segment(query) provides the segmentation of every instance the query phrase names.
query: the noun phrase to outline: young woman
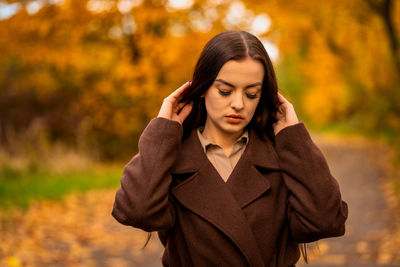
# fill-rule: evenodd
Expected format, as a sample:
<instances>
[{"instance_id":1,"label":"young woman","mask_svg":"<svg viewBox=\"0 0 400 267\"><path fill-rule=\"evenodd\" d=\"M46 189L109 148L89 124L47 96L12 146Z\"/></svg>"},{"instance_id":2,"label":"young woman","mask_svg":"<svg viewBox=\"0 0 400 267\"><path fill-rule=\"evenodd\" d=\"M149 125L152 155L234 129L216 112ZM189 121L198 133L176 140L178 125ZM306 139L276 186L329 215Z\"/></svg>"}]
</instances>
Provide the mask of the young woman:
<instances>
[{"instance_id":1,"label":"young woman","mask_svg":"<svg viewBox=\"0 0 400 267\"><path fill-rule=\"evenodd\" d=\"M256 37L245 31L227 31L214 36L204 47L194 71L192 82L187 82L164 99L157 118L152 119L139 138L139 151L124 168L120 188L117 192L112 214L120 223L143 229L149 232L156 230L165 249L162 259L163 266L294 266L300 256L299 244L344 234L347 215L347 204L342 200L338 184L331 174L324 156L312 141L303 123L298 121L294 108L278 91L273 66L262 44Z\"/></svg>"}]
</instances>

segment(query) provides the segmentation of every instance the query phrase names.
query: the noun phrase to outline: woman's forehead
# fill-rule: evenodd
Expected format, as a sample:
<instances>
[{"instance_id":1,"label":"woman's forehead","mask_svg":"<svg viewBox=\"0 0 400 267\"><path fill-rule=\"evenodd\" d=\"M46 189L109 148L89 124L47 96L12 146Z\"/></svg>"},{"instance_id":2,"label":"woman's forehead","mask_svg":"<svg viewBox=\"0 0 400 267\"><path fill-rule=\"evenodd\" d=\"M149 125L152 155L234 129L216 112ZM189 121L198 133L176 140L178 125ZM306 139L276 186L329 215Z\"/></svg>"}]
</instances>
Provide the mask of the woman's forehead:
<instances>
[{"instance_id":1,"label":"woman's forehead","mask_svg":"<svg viewBox=\"0 0 400 267\"><path fill-rule=\"evenodd\" d=\"M261 82L263 81L264 73L264 68L261 62L253 59L247 59L241 61L231 60L226 62L222 67L217 75L216 79L222 79L234 85L243 85L243 83L247 83L245 85L252 83Z\"/></svg>"}]
</instances>

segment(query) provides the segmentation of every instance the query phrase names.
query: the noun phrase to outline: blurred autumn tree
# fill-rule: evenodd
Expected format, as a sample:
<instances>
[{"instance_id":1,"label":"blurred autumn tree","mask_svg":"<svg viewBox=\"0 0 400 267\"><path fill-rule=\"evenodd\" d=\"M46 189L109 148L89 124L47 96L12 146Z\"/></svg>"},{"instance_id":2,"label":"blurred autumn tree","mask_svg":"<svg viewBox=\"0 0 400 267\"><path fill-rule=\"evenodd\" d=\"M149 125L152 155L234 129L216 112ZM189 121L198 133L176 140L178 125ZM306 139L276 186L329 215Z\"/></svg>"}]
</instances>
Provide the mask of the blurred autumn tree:
<instances>
[{"instance_id":1,"label":"blurred autumn tree","mask_svg":"<svg viewBox=\"0 0 400 267\"><path fill-rule=\"evenodd\" d=\"M322 124L336 121L345 120L364 130L373 131L384 128L400 132L400 54L398 45L400 18L400 8L399 1L385 0L311 1L294 0L296 1L276 1L273 12L269 12L280 33L279 47L283 56L281 65L290 70L289 75L300 75L305 83L303 88L297 88L292 90L300 90L296 95L305 115L315 123ZM253 7L266 10L269 4L260 4Z\"/></svg>"},{"instance_id":2,"label":"blurred autumn tree","mask_svg":"<svg viewBox=\"0 0 400 267\"><path fill-rule=\"evenodd\" d=\"M57 141L99 153L104 158L131 155L137 144L138 136L149 120L157 114L163 98L191 77L195 62L204 44L216 33L229 29L242 29L250 31L252 22L257 14L268 14L272 23L268 31L259 34L278 46L280 57L275 63L281 87L290 96L302 118L320 125L344 120L356 127L371 131L384 128L399 133L400 129L400 70L398 41L400 20L399 1L383 0L309 1L301 0L235 1L198 0L182 9L170 8L169 1L155 0L134 1L122 0L71 0L59 1L43 0L41 8L36 12L27 12L32 1L6 1L20 4L20 9L14 16L0 21L0 144L16 154L15 148L10 143L13 136L24 137L24 133L37 126L50 144ZM226 19L228 12L236 14L239 9L239 16Z\"/></svg>"},{"instance_id":3,"label":"blurred autumn tree","mask_svg":"<svg viewBox=\"0 0 400 267\"><path fill-rule=\"evenodd\" d=\"M136 145L138 136L149 119L156 115L161 100L172 89L190 77L189 71L201 40L193 34L187 39L173 37L167 31L168 24L173 20L181 19L185 23L183 14L170 15L161 4L146 1L129 13L124 14L119 11L114 1L96 1L90 1L73 0L65 1L60 5L48 4L32 15L27 13L24 8L11 18L0 22L1 49L0 64L2 70L0 76L1 98L0 108L1 138L2 145L7 146L9 136L25 131L33 125L40 125L50 142L60 140L74 146L81 143L88 148L98 151L105 157L114 157L124 151L130 154Z\"/></svg>"}]
</instances>

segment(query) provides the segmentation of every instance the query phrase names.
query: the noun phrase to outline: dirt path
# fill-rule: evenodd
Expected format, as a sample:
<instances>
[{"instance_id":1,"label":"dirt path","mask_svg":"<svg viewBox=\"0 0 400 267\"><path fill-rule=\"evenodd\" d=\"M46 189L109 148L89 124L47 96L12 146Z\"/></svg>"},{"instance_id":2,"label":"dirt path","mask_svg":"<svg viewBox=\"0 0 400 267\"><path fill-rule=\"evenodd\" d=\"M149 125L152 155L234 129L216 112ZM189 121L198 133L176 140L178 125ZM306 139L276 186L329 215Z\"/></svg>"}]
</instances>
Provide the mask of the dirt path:
<instances>
[{"instance_id":1,"label":"dirt path","mask_svg":"<svg viewBox=\"0 0 400 267\"><path fill-rule=\"evenodd\" d=\"M319 146L328 160L331 171L338 180L340 185L343 199L349 204L349 215L346 225L346 233L344 237L326 239L310 244L310 265L298 264L301 266L400 266L400 240L395 241L395 236L400 239L400 235L394 233L395 221L394 213L390 207L385 189L387 182L386 164L388 160L388 151L381 145L369 143L360 139L351 139L343 140L332 138L313 136L314 140Z\"/></svg>"},{"instance_id":2,"label":"dirt path","mask_svg":"<svg viewBox=\"0 0 400 267\"><path fill-rule=\"evenodd\" d=\"M115 266L120 267L131 266L159 267L162 248L155 233L146 249L141 249L146 239L146 233L132 228L120 225L110 216L115 190L94 191L80 195L70 195L62 203L39 202L31 206L27 212L4 215L0 216L0 266ZM386 152L381 147L352 140L346 141L312 136L328 159L332 173L338 178L343 198L349 205L349 218L347 222L347 231L344 237L323 240L318 242L318 250L315 243L309 245L309 256L311 264L298 266L365 266L400 266L400 235L395 235L391 230L394 225L394 215L389 210L383 190L384 180L384 159L380 156Z\"/></svg>"}]
</instances>

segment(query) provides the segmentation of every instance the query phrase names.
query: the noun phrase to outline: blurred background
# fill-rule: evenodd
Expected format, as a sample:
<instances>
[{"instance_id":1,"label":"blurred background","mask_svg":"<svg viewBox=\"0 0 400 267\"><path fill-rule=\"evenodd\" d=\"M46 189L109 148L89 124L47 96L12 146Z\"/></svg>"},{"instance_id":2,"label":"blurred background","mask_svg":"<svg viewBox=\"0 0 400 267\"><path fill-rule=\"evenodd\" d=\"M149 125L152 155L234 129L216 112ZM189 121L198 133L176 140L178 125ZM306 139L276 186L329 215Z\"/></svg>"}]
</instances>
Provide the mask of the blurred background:
<instances>
[{"instance_id":1,"label":"blurred background","mask_svg":"<svg viewBox=\"0 0 400 267\"><path fill-rule=\"evenodd\" d=\"M114 194L124 165L137 151L137 141L146 124L158 114L163 98L191 78L196 61L207 41L217 33L227 30L245 30L254 34L262 41L274 64L280 90L293 104L299 117L313 132L313 136L329 159L343 189L343 193L356 207L373 210L364 218L365 212L349 221L371 226L349 241L348 250L335 251L335 244L323 243L316 248L315 262L343 264L359 262L371 264L400 264L400 254L393 248L400 243L398 219L400 191L400 60L400 0L335 0L317 1L295 0L232 1L222 0L58 0L13 1L0 1L0 240L0 266L159 266L160 247L155 238L145 250L140 249L146 238L146 233L116 224L110 216ZM372 230L373 242L364 240ZM381 210L389 217L382 219Z\"/></svg>"}]
</instances>

